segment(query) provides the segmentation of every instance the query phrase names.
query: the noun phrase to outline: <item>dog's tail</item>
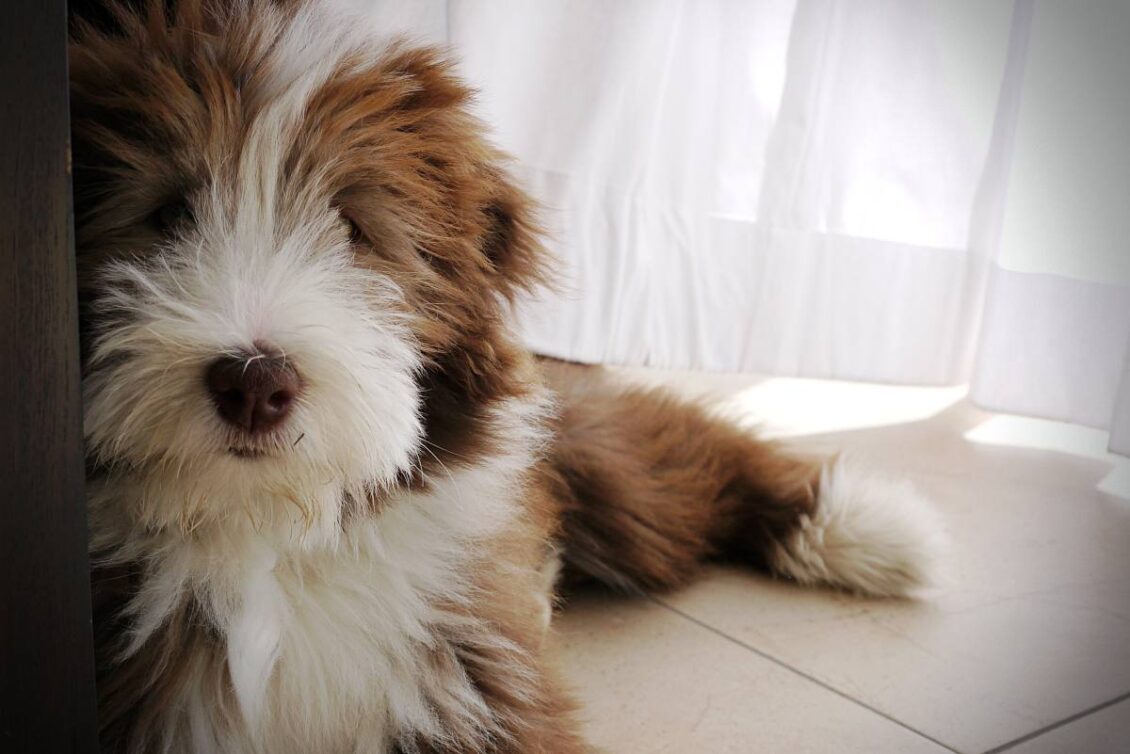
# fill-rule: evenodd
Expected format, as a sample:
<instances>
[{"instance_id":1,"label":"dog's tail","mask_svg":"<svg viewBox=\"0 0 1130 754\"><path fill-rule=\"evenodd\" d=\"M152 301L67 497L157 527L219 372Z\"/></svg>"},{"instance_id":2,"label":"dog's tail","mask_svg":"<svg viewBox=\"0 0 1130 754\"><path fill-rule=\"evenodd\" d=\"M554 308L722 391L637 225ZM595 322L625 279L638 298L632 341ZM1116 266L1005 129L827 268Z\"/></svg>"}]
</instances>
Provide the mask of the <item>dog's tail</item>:
<instances>
[{"instance_id":1,"label":"dog's tail","mask_svg":"<svg viewBox=\"0 0 1130 754\"><path fill-rule=\"evenodd\" d=\"M825 584L873 595L906 596L934 583L945 538L932 507L907 484L858 474L843 462L795 457L663 391L619 385L602 369L547 361L543 367L562 401L558 437L548 470L555 495L563 507L563 541L566 576L635 591L669 588L688 581L703 561L713 558L749 561L804 584Z\"/></svg>"}]
</instances>

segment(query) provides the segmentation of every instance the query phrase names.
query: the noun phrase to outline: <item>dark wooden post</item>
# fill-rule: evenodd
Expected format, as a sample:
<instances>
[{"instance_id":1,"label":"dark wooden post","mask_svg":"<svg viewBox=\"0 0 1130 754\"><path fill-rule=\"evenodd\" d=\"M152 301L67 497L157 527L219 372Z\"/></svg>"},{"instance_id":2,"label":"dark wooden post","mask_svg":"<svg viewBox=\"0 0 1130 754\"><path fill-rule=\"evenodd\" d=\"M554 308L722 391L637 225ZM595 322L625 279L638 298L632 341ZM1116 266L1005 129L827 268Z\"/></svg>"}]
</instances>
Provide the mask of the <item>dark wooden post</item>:
<instances>
[{"instance_id":1,"label":"dark wooden post","mask_svg":"<svg viewBox=\"0 0 1130 754\"><path fill-rule=\"evenodd\" d=\"M80 378L68 146L69 136L65 0L4 0L0 5L0 751L33 754L97 751L96 722L82 452Z\"/></svg>"}]
</instances>

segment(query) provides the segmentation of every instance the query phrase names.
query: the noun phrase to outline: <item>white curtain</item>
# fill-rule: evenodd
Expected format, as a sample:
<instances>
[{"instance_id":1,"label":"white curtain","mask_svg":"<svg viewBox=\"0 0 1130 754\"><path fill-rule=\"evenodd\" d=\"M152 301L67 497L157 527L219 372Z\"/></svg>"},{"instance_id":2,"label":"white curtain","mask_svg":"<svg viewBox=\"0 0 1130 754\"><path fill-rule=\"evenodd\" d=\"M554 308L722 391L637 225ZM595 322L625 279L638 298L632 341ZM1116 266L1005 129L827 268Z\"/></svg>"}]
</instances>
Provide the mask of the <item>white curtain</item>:
<instances>
[{"instance_id":1,"label":"white curtain","mask_svg":"<svg viewBox=\"0 0 1130 754\"><path fill-rule=\"evenodd\" d=\"M1047 0L1017 9L1028 41L1022 69L1007 86L1011 91L1011 167L1004 173L993 213L998 228L976 360L971 375L971 398L991 409L1062 420L1110 430L1110 450L1130 456L1130 141L1127 137L1130 113L1130 3L1120 0L1064 3Z\"/></svg>"},{"instance_id":2,"label":"white curtain","mask_svg":"<svg viewBox=\"0 0 1130 754\"><path fill-rule=\"evenodd\" d=\"M1130 5L1123 2L850 0L448 0L444 29L465 74L480 90L479 111L517 161L518 175L544 204L553 247L564 264L567 283L522 311L527 341L541 352L576 360L923 384L971 383L971 397L985 407L1111 428L1112 448L1130 452L1130 294L1130 85Z\"/></svg>"}]
</instances>

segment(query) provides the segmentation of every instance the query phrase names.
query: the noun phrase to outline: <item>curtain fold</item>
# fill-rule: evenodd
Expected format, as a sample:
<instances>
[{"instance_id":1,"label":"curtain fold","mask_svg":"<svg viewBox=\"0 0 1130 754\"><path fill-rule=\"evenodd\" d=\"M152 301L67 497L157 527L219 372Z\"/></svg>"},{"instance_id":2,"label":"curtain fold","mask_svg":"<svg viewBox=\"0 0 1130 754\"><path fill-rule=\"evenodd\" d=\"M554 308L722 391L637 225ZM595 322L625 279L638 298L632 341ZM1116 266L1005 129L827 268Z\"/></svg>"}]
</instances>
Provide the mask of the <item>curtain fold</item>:
<instances>
[{"instance_id":1,"label":"curtain fold","mask_svg":"<svg viewBox=\"0 0 1130 754\"><path fill-rule=\"evenodd\" d=\"M1130 455L1130 414L1125 377L1130 349L1130 154L1121 124L1130 120L1130 92L1123 77L1130 68L1130 6L1119 0L1094 0L1073 4L1028 0L1016 4L1013 34L1025 36L1024 73L1011 100L1003 95L998 121L1011 120L1007 145L1010 155L994 195L992 252L994 258L971 382L971 396L979 405L995 410L1072 422L1110 431L1109 450Z\"/></svg>"},{"instance_id":2,"label":"curtain fold","mask_svg":"<svg viewBox=\"0 0 1130 754\"><path fill-rule=\"evenodd\" d=\"M1114 419L1120 389L1124 389L1130 327L1130 297L1121 286L1072 279L1057 275L1018 272L997 268L994 273L980 344L981 351L971 383L971 398L980 405L996 410L1124 431Z\"/></svg>"},{"instance_id":3,"label":"curtain fold","mask_svg":"<svg viewBox=\"0 0 1130 754\"><path fill-rule=\"evenodd\" d=\"M1120 380L1115 402L1114 412L1111 420L1109 450L1123 455L1130 456L1130 340L1125 347Z\"/></svg>"}]
</instances>

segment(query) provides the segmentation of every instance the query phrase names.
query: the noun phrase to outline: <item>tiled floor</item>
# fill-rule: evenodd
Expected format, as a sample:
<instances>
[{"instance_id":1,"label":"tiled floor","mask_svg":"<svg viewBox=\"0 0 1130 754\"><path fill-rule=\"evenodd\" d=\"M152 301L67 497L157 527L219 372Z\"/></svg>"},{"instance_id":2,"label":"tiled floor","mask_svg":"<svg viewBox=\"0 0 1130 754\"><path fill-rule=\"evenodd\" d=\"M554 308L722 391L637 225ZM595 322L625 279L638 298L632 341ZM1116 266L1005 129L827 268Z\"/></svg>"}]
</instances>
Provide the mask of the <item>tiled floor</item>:
<instances>
[{"instance_id":1,"label":"tiled floor","mask_svg":"<svg viewBox=\"0 0 1130 754\"><path fill-rule=\"evenodd\" d=\"M866 600L829 591L807 590L741 569L713 568L701 582L679 593L633 601L593 594L569 605L558 621L563 662L583 701L590 739L612 754L763 752L1059 752L1130 752L1130 501L1095 490L1112 468L1107 461L1048 451L972 443L962 435L994 417L962 400L960 392L635 371L628 379L665 382L688 394L719 398L738 420L756 420L768 434L787 436L800 449L845 449L853 463L909 476L937 502L954 541L949 585L924 602Z\"/></svg>"}]
</instances>

